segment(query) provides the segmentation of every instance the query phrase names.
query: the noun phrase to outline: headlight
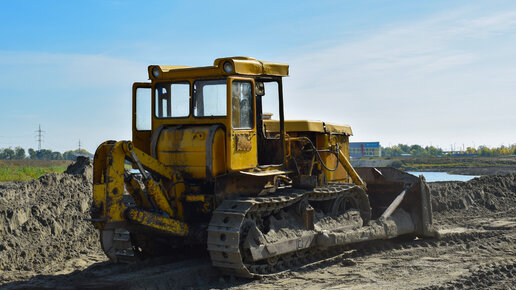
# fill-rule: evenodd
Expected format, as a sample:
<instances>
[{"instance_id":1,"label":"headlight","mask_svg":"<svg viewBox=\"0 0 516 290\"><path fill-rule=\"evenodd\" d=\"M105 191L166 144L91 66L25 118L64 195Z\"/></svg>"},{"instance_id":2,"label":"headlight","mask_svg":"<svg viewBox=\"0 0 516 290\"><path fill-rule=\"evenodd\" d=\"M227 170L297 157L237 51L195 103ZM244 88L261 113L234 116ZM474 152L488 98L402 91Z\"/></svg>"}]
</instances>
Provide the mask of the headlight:
<instances>
[{"instance_id":1,"label":"headlight","mask_svg":"<svg viewBox=\"0 0 516 290\"><path fill-rule=\"evenodd\" d=\"M231 62L228 61L223 64L223 68L226 73L231 73L233 70L233 66Z\"/></svg>"},{"instance_id":2,"label":"headlight","mask_svg":"<svg viewBox=\"0 0 516 290\"><path fill-rule=\"evenodd\" d=\"M157 66L156 66L152 68L152 75L156 78L158 78L160 76L161 72L160 68Z\"/></svg>"}]
</instances>

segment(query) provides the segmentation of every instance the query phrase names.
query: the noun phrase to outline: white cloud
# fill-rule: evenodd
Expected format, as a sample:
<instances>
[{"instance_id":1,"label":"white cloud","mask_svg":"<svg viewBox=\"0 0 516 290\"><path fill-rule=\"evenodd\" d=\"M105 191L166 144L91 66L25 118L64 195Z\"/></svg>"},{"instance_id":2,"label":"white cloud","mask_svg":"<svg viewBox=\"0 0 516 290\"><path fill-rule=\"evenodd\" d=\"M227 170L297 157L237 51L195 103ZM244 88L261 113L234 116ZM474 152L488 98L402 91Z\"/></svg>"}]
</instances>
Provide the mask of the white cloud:
<instances>
[{"instance_id":1,"label":"white cloud","mask_svg":"<svg viewBox=\"0 0 516 290\"><path fill-rule=\"evenodd\" d=\"M0 86L20 86L28 88L32 87L53 88L61 89L62 88L107 88L130 82L137 79L143 80L147 79L146 68L147 64L103 55L73 54L62 54L38 52L24 52L0 51Z\"/></svg>"},{"instance_id":2,"label":"white cloud","mask_svg":"<svg viewBox=\"0 0 516 290\"><path fill-rule=\"evenodd\" d=\"M479 38L482 37L487 38L492 35L501 34L516 27L516 11L507 11L505 12L501 12L486 16L476 17L477 18L466 19L458 21L458 25L450 29L451 34L455 35L459 35L469 37L475 37Z\"/></svg>"},{"instance_id":3,"label":"white cloud","mask_svg":"<svg viewBox=\"0 0 516 290\"><path fill-rule=\"evenodd\" d=\"M516 131L511 124L516 123L516 115L510 107L516 107L516 51L499 48L515 47L516 11L491 12L488 16L472 9L448 12L415 22L365 35L361 39L350 41L344 40L331 46L306 49L290 56L291 78L286 81L286 117L297 119L306 117L338 123L350 123L354 129L356 140L374 139L389 143L418 143L449 144L450 141L497 145L504 142L516 142Z\"/></svg>"}]
</instances>

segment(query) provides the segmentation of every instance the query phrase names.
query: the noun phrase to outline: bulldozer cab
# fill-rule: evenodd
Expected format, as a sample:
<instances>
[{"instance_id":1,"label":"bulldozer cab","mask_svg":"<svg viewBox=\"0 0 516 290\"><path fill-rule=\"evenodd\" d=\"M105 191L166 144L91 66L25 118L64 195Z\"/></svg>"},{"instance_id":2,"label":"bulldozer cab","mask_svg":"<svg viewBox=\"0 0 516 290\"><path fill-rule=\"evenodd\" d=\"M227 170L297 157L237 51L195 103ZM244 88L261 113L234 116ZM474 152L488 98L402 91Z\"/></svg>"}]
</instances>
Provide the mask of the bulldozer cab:
<instances>
[{"instance_id":1,"label":"bulldozer cab","mask_svg":"<svg viewBox=\"0 0 516 290\"><path fill-rule=\"evenodd\" d=\"M193 178L213 178L218 174L261 167L281 167L284 162L284 132L282 78L288 75L288 65L258 61L252 58L236 57L216 59L213 66L195 68L180 66L149 66L150 83L134 83L133 88L133 142L136 147L170 166L180 168ZM268 132L263 119L279 120L280 130L274 133ZM164 145L168 141L175 144Z\"/></svg>"}]
</instances>

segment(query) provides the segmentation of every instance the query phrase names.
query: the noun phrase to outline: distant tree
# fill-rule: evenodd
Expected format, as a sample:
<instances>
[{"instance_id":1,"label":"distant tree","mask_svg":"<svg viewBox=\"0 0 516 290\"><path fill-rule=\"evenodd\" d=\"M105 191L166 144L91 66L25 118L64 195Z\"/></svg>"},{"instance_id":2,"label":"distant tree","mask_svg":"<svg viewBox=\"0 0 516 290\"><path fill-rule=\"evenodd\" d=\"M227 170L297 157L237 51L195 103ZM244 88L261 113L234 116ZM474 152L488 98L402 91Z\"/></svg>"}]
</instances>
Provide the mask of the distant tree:
<instances>
[{"instance_id":1,"label":"distant tree","mask_svg":"<svg viewBox=\"0 0 516 290\"><path fill-rule=\"evenodd\" d=\"M442 156L443 152L444 151L440 148L439 148L432 146L426 146L424 150L425 157L426 156Z\"/></svg>"},{"instance_id":2,"label":"distant tree","mask_svg":"<svg viewBox=\"0 0 516 290\"><path fill-rule=\"evenodd\" d=\"M25 157L25 151L21 146L20 148L19 146L15 148L15 150L14 159L21 160L25 159L26 155Z\"/></svg>"},{"instance_id":3,"label":"distant tree","mask_svg":"<svg viewBox=\"0 0 516 290\"><path fill-rule=\"evenodd\" d=\"M399 144L391 147L382 147L382 156L389 157L393 157L400 156L403 154L409 154L413 156L443 156L443 149L432 146L427 146L423 148L421 145L416 144L412 145Z\"/></svg>"},{"instance_id":4,"label":"distant tree","mask_svg":"<svg viewBox=\"0 0 516 290\"><path fill-rule=\"evenodd\" d=\"M91 153L84 149L75 149L77 150L73 150L65 151L63 154L63 159L68 160L75 160L78 153L79 154L86 154L90 155Z\"/></svg>"},{"instance_id":5,"label":"distant tree","mask_svg":"<svg viewBox=\"0 0 516 290\"><path fill-rule=\"evenodd\" d=\"M417 145L411 145L409 151L410 149L409 153L413 156L424 156L424 150L421 146L416 144Z\"/></svg>"},{"instance_id":6,"label":"distant tree","mask_svg":"<svg viewBox=\"0 0 516 290\"><path fill-rule=\"evenodd\" d=\"M50 156L51 156L51 160L62 160L63 158L61 153L59 152L52 152Z\"/></svg>"},{"instance_id":7,"label":"distant tree","mask_svg":"<svg viewBox=\"0 0 516 290\"><path fill-rule=\"evenodd\" d=\"M63 154L63 159L68 160L74 160L75 158L73 154L74 152L70 150L71 151L65 151Z\"/></svg>"},{"instance_id":8,"label":"distant tree","mask_svg":"<svg viewBox=\"0 0 516 290\"><path fill-rule=\"evenodd\" d=\"M42 160L52 160L52 151L47 149L42 149L37 151L36 150L37 159Z\"/></svg>"},{"instance_id":9,"label":"distant tree","mask_svg":"<svg viewBox=\"0 0 516 290\"><path fill-rule=\"evenodd\" d=\"M29 158L32 160L38 159L37 158L37 154L35 150L31 148L28 149Z\"/></svg>"},{"instance_id":10,"label":"distant tree","mask_svg":"<svg viewBox=\"0 0 516 290\"><path fill-rule=\"evenodd\" d=\"M465 152L467 153L465 154L477 154L477 150L476 149L471 147L467 147Z\"/></svg>"},{"instance_id":11,"label":"distant tree","mask_svg":"<svg viewBox=\"0 0 516 290\"><path fill-rule=\"evenodd\" d=\"M15 160L31 159L32 160L64 160L62 159L71 160L75 160L77 154L82 154L91 155L87 150L83 149L70 150L63 153L57 151L53 151L48 149L35 150L32 148L30 148L26 151L23 147L18 146L13 149L11 148L0 148L0 159ZM27 157L26 152L28 155Z\"/></svg>"},{"instance_id":12,"label":"distant tree","mask_svg":"<svg viewBox=\"0 0 516 290\"><path fill-rule=\"evenodd\" d=\"M510 155L512 151L509 147L505 147L503 144L500 148L497 148L497 150L500 156L501 155Z\"/></svg>"},{"instance_id":13,"label":"distant tree","mask_svg":"<svg viewBox=\"0 0 516 290\"><path fill-rule=\"evenodd\" d=\"M382 156L387 157L391 157L402 156L400 155L404 153L396 144L395 146L389 147L382 147Z\"/></svg>"},{"instance_id":14,"label":"distant tree","mask_svg":"<svg viewBox=\"0 0 516 290\"><path fill-rule=\"evenodd\" d=\"M489 157L495 156L496 154L495 150L491 149L486 146L480 146L477 151L480 156Z\"/></svg>"},{"instance_id":15,"label":"distant tree","mask_svg":"<svg viewBox=\"0 0 516 290\"><path fill-rule=\"evenodd\" d=\"M4 148L6 149L3 149L2 159L13 160L15 156L15 151L13 149L9 148Z\"/></svg>"},{"instance_id":16,"label":"distant tree","mask_svg":"<svg viewBox=\"0 0 516 290\"><path fill-rule=\"evenodd\" d=\"M405 154L409 154L410 152L410 146L403 144L398 144L397 147Z\"/></svg>"}]
</instances>

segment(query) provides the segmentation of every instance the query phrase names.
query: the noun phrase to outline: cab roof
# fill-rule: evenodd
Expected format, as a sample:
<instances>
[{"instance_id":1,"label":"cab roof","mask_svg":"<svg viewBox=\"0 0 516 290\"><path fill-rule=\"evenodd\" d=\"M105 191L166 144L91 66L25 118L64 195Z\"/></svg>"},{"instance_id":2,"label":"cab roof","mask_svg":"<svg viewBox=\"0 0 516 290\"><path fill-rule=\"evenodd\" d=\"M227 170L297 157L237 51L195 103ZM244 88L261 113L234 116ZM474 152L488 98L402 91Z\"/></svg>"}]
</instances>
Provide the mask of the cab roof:
<instances>
[{"instance_id":1,"label":"cab roof","mask_svg":"<svg viewBox=\"0 0 516 290\"><path fill-rule=\"evenodd\" d=\"M215 60L213 66L200 67L178 66L156 65L150 65L148 68L149 78L152 80L160 80L204 77L210 77L234 75L250 75L277 76L284 77L288 76L289 70L288 64L285 64L258 60L250 57L227 57L223 58L219 58ZM230 65L231 71L227 70ZM226 66L226 71L224 68L225 64Z\"/></svg>"},{"instance_id":2,"label":"cab roof","mask_svg":"<svg viewBox=\"0 0 516 290\"><path fill-rule=\"evenodd\" d=\"M350 136L353 135L352 132L351 127L347 125L338 125L324 122L320 121L298 120L284 120L285 132L308 132L325 133L338 134ZM264 120L264 123L268 131L273 132L280 132L280 125L278 120Z\"/></svg>"}]
</instances>

